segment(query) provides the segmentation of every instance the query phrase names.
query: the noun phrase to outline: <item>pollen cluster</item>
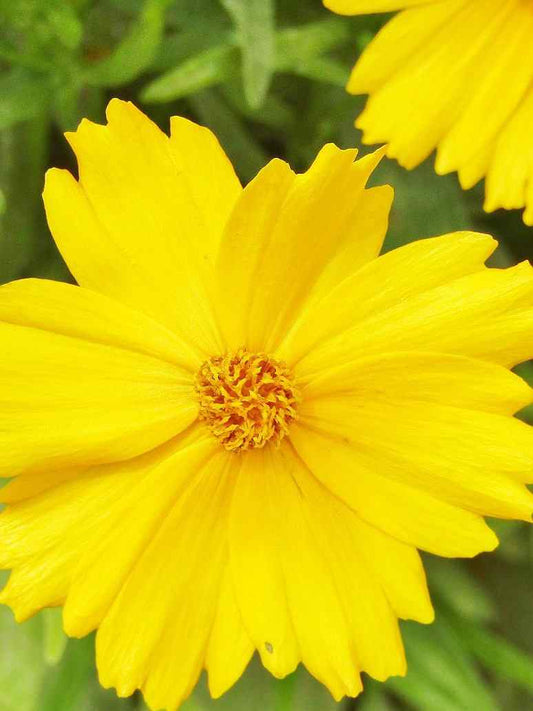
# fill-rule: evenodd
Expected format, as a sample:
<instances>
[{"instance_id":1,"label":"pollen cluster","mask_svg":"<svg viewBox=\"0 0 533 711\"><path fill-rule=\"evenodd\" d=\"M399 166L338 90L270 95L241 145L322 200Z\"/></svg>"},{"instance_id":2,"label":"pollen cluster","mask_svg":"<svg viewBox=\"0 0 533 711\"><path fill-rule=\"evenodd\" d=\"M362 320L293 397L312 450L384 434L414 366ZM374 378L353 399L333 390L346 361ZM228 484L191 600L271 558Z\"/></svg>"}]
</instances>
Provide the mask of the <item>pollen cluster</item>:
<instances>
[{"instance_id":1,"label":"pollen cluster","mask_svg":"<svg viewBox=\"0 0 533 711\"><path fill-rule=\"evenodd\" d=\"M200 405L200 417L226 450L238 451L264 447L268 442L279 444L288 431L290 423L296 416L299 394L292 381L289 368L282 362L278 361L263 353L254 354L241 347L237 352L211 358L204 362L197 375L196 388Z\"/></svg>"}]
</instances>

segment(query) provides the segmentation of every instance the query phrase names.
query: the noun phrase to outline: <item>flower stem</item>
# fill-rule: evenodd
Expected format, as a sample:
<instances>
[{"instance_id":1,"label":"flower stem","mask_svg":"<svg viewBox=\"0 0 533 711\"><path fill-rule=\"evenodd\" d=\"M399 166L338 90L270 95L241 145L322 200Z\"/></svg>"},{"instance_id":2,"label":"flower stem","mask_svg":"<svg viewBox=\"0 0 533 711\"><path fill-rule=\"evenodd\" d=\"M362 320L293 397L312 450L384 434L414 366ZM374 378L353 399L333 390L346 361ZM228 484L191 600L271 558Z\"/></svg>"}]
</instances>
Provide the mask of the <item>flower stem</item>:
<instances>
[{"instance_id":1,"label":"flower stem","mask_svg":"<svg viewBox=\"0 0 533 711\"><path fill-rule=\"evenodd\" d=\"M293 673L285 678L277 682L275 686L276 692L275 696L274 711L292 711L295 694L296 680L296 673Z\"/></svg>"}]
</instances>

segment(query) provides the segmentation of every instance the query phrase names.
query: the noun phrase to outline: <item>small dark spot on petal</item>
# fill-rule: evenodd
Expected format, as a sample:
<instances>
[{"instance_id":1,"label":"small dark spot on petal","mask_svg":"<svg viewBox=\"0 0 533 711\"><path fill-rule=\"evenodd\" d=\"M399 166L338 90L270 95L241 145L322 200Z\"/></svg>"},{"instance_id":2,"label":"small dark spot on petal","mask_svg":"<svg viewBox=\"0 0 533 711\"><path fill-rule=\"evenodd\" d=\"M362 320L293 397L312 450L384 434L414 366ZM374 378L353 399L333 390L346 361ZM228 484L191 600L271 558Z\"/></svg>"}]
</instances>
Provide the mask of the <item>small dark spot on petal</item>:
<instances>
[{"instance_id":1,"label":"small dark spot on petal","mask_svg":"<svg viewBox=\"0 0 533 711\"><path fill-rule=\"evenodd\" d=\"M272 644L269 642L265 642L265 648L268 653L272 654L274 650Z\"/></svg>"}]
</instances>

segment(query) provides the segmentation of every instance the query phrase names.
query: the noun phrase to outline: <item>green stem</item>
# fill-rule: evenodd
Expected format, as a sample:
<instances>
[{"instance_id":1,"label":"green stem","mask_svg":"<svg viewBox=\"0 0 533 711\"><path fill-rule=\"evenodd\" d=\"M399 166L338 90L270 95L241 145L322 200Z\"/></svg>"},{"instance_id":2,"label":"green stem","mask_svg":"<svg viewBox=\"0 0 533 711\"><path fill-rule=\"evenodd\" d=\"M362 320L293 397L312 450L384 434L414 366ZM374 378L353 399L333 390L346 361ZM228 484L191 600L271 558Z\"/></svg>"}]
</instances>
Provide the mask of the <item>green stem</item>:
<instances>
[{"instance_id":1,"label":"green stem","mask_svg":"<svg viewBox=\"0 0 533 711\"><path fill-rule=\"evenodd\" d=\"M284 679L277 682L275 686L276 691L274 707L274 711L292 711L296 685L296 673L293 673Z\"/></svg>"}]
</instances>

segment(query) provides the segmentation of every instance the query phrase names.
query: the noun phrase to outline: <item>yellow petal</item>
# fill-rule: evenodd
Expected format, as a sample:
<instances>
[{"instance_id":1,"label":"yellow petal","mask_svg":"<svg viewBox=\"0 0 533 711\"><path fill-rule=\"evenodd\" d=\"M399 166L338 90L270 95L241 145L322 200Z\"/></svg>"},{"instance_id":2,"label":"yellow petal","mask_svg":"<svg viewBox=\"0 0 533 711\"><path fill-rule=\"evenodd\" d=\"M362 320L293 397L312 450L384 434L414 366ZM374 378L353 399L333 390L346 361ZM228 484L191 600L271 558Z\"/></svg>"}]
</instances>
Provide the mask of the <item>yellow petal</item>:
<instances>
[{"instance_id":1,"label":"yellow petal","mask_svg":"<svg viewBox=\"0 0 533 711\"><path fill-rule=\"evenodd\" d=\"M106 321L111 326L120 313L103 319L103 323L96 326L94 340L85 340L82 326L72 328L68 336L45 330L48 323L44 307L27 320L21 312L21 324L0 322L0 335L3 345L2 362L0 366L0 447L2 451L0 475L7 476L123 460L145 452L177 435L196 418L198 409L193 390L192 376L179 366L126 348L137 339L138 322L133 321L133 335L123 348L112 344L120 341L120 331L109 329L108 343L99 343ZM63 308L74 319L83 316L79 300L73 299L72 308L66 303ZM50 327L62 319L51 314ZM86 315L96 324L94 311ZM121 328L127 330L127 321Z\"/></svg>"},{"instance_id":2,"label":"yellow petal","mask_svg":"<svg viewBox=\"0 0 533 711\"><path fill-rule=\"evenodd\" d=\"M461 114L439 146L438 157L436 165L439 172L446 172L460 168L466 165L480 153L486 145L493 145L503 127L513 114L530 85L533 77L533 45L530 40L533 32L533 14L528 6L514 1L511 4L512 10L500 25L496 39L487 46L484 53L488 66L475 89L463 105Z\"/></svg>"},{"instance_id":3,"label":"yellow petal","mask_svg":"<svg viewBox=\"0 0 533 711\"><path fill-rule=\"evenodd\" d=\"M225 564L225 542L226 514L233 485L228 465L231 455L219 451L190 483L187 489L159 523L159 528L138 560L98 630L96 643L97 663L101 683L106 687L115 686L120 696L130 695L136 688L142 688L147 704L153 709L175 709L193 688L204 664L207 643L216 612L218 594Z\"/></svg>"},{"instance_id":4,"label":"yellow petal","mask_svg":"<svg viewBox=\"0 0 533 711\"><path fill-rule=\"evenodd\" d=\"M394 302L392 297L390 307L360 319L354 313L354 324L350 329L346 323L345 330L317 347L298 363L296 374L307 381L312 375L362 356L389 351L392 343L395 350L429 351L462 355L491 361L507 366L513 366L531 357L533 350L533 311L532 307L533 287L533 271L527 262L505 270L489 269L478 272ZM313 323L318 334L323 331L324 316L309 321L307 328ZM337 321L330 316L330 322ZM326 328L331 332L329 323Z\"/></svg>"},{"instance_id":5,"label":"yellow petal","mask_svg":"<svg viewBox=\"0 0 533 711\"><path fill-rule=\"evenodd\" d=\"M300 654L286 594L284 577L276 533L283 507L274 504L279 498L272 485L272 476L268 459L264 451L249 452L242 460L232 505L229 527L230 559L234 588L245 626L266 667L274 676L281 678L294 671L300 659Z\"/></svg>"},{"instance_id":6,"label":"yellow petal","mask_svg":"<svg viewBox=\"0 0 533 711\"><path fill-rule=\"evenodd\" d=\"M145 508L151 513L158 505L162 511L171 504L157 489L151 491L149 499L134 499L137 493L145 492L148 482L163 486L164 492L177 494L181 481L174 471L169 477L166 458L180 459L176 454L184 446L183 437L134 460L70 472L70 480L57 481L44 493L35 490L33 497L11 506L0 515L0 534L3 542L0 551L0 567L13 569L7 585L1 593L1 601L11 606L18 620L23 620L44 607L63 604L70 590L81 602L85 610L98 606L100 600L122 583L120 573L124 574L124 562L136 552L135 542L146 533L149 521L136 528ZM100 556L81 584L81 590L71 590L71 585L80 562L93 559L94 550L100 551ZM117 541L124 542L124 535L131 536L117 560ZM111 560L116 567L99 576ZM78 634L81 629L73 630L67 618L67 629ZM196 443L196 448L188 451L197 454L202 445ZM161 471L165 473L164 481L156 480ZM135 531L128 525L128 521L135 521ZM131 517L137 506L138 514Z\"/></svg>"},{"instance_id":7,"label":"yellow petal","mask_svg":"<svg viewBox=\"0 0 533 711\"><path fill-rule=\"evenodd\" d=\"M392 397L362 398L358 396L338 395L303 402L300 408L301 422L328 434L375 459L382 474L421 489L450 503L483 515L530 520L533 510L533 496L521 482L533 479L533 429L514 418L462 408Z\"/></svg>"},{"instance_id":8,"label":"yellow petal","mask_svg":"<svg viewBox=\"0 0 533 711\"><path fill-rule=\"evenodd\" d=\"M347 87L349 92L354 94L373 93L402 68L415 52L434 40L436 34L463 4L465 0L448 0L447 2L417 3L420 7L396 15L379 31L374 39L365 49L354 68Z\"/></svg>"},{"instance_id":9,"label":"yellow petal","mask_svg":"<svg viewBox=\"0 0 533 711\"><path fill-rule=\"evenodd\" d=\"M325 296L344 279L350 276L367 263L373 260L379 255L387 232L389 221L389 215L394 196L393 189L388 185L366 189L363 195L357 203L357 208L346 230L343 241L334 257L324 269L313 289L305 306L307 308L319 299ZM360 160L361 164L367 158Z\"/></svg>"},{"instance_id":10,"label":"yellow petal","mask_svg":"<svg viewBox=\"0 0 533 711\"><path fill-rule=\"evenodd\" d=\"M493 550L497 544L497 538L480 516L451 505L425 492L388 477L390 466L376 457L375 453L368 454L348 445L337 438L330 437L294 423L291 430L291 441L312 472L323 484L344 501L364 520L405 543L441 556L454 557L470 557L484 551Z\"/></svg>"},{"instance_id":11,"label":"yellow petal","mask_svg":"<svg viewBox=\"0 0 533 711\"><path fill-rule=\"evenodd\" d=\"M511 415L532 402L533 391L526 382L502 366L460 356L436 353L387 353L354 360L342 366L332 368L309 382L301 392L306 401L314 398L346 396L364 401L396 401L400 400L440 404Z\"/></svg>"},{"instance_id":12,"label":"yellow petal","mask_svg":"<svg viewBox=\"0 0 533 711\"><path fill-rule=\"evenodd\" d=\"M494 147L493 142L485 144L476 155L471 157L469 161L461 166L458 171L459 180L461 187L465 190L469 189L478 183L487 173L493 157ZM442 174L441 166L436 162L435 169L438 174Z\"/></svg>"},{"instance_id":13,"label":"yellow petal","mask_svg":"<svg viewBox=\"0 0 533 711\"><path fill-rule=\"evenodd\" d=\"M128 575L180 495L197 473L213 455L217 446L203 428L199 428L183 442L174 444L164 452L159 452L149 462L142 458L133 462L131 466L130 487L108 512L106 519L101 522L98 534L90 548L78 554L77 561L72 570L68 596L64 606L64 627L68 635L79 637L84 636L97 627L108 610Z\"/></svg>"},{"instance_id":14,"label":"yellow petal","mask_svg":"<svg viewBox=\"0 0 533 711\"><path fill-rule=\"evenodd\" d=\"M533 224L532 208L533 200L531 189L533 170L533 147L530 140L530 133L533 120L533 90L530 89L513 117L503 130L497 141L494 154L487 176L485 209L490 212L500 207L508 209L522 208L527 202L529 207L525 217L526 224Z\"/></svg>"},{"instance_id":15,"label":"yellow petal","mask_svg":"<svg viewBox=\"0 0 533 711\"><path fill-rule=\"evenodd\" d=\"M83 475L86 469L82 467L71 468L56 470L50 470L45 472L27 473L22 474L8 481L7 484L0 489L0 503L5 504L17 503L37 495L54 487Z\"/></svg>"},{"instance_id":16,"label":"yellow petal","mask_svg":"<svg viewBox=\"0 0 533 711\"><path fill-rule=\"evenodd\" d=\"M408 302L409 298L464 275L483 269L483 263L498 244L489 236L468 232L461 232L413 242L386 254L371 262L344 281L322 300L304 313L278 351L280 357L293 364L309 353L298 366L297 376L305 379L310 369L326 360L327 340L337 336L343 344L348 336L344 334L354 332L358 323L366 323L372 316L376 319L394 305ZM390 350L390 340L382 350ZM330 364L337 362L335 358L329 360ZM350 340L350 349L355 346Z\"/></svg>"},{"instance_id":17,"label":"yellow petal","mask_svg":"<svg viewBox=\"0 0 533 711\"><path fill-rule=\"evenodd\" d=\"M194 175L189 174L191 146L185 146L182 157L179 151L180 141L188 138L203 156L216 149L207 147L204 133L182 128L172 142L150 121L129 103L112 100L107 109L108 125L101 126L85 121L68 138L78 157L80 180L78 184L67 171L51 170L47 175L44 197L50 227L58 246L79 284L112 297L161 321L202 352L212 352L221 346L210 303L209 291L212 280L212 265L209 260L214 248L214 237L237 194L232 173L197 162ZM210 211L221 205L198 205L210 183L231 180L231 186L220 190L229 200L224 212L211 219ZM220 157L215 150L213 165L220 165Z\"/></svg>"},{"instance_id":18,"label":"yellow petal","mask_svg":"<svg viewBox=\"0 0 533 711\"><path fill-rule=\"evenodd\" d=\"M302 513L302 520L292 520L292 524L299 523L298 530L308 526L315 545L327 564L327 569L333 580L346 617L346 622L359 668L373 677L382 681L393 675L404 675L406 670L404 654L396 617L387 596L388 590L385 585L386 575L376 574L376 567L369 562L373 551L368 548L370 537L367 526L359 522L355 514L318 483L291 447L283 446L282 451L283 462L290 472L298 487L298 505ZM399 549L393 541L388 551L381 550L382 562L390 565L390 559ZM427 591L423 574L416 583L427 600ZM292 569L297 570L300 566L300 558L295 556L292 561ZM406 563L406 556L401 556L395 564ZM419 595L420 591L413 591L414 599ZM317 594L311 588L310 595ZM410 575L410 583L415 579Z\"/></svg>"},{"instance_id":19,"label":"yellow petal","mask_svg":"<svg viewBox=\"0 0 533 711\"><path fill-rule=\"evenodd\" d=\"M272 350L304 306L314 289L330 288L329 284L343 278L349 268L347 261L357 250L357 240L361 245L363 258L372 258L383 235L383 218L376 222L366 235L360 227L366 227L364 218L359 222L359 204L364 204L364 185L382 152L354 164L355 150L342 151L329 144L320 153L307 173L296 176L281 161L272 161L244 191L229 221L221 247L217 269L218 302L224 331L231 346L236 349L244 344L252 350ZM387 199L380 193L378 205L388 211ZM337 255L340 259L337 265L328 266ZM377 205L373 195L372 209ZM322 287L320 283L323 274L325 281Z\"/></svg>"},{"instance_id":20,"label":"yellow petal","mask_svg":"<svg viewBox=\"0 0 533 711\"><path fill-rule=\"evenodd\" d=\"M43 607L60 605L64 601L72 572L78 558L94 538L91 527L97 524L109 506L109 502L121 498L131 481L128 475L120 470L119 465L114 465L117 474L107 476L74 481L56 490L50 495L25 502L3 511L0 517L0 531L2 538L0 565L3 569L14 568L7 583L0 594L0 602L10 605L18 622L25 620Z\"/></svg>"},{"instance_id":21,"label":"yellow petal","mask_svg":"<svg viewBox=\"0 0 533 711\"><path fill-rule=\"evenodd\" d=\"M324 5L331 10L340 14L352 15L385 12L401 9L416 5L436 2L438 0L324 0Z\"/></svg>"},{"instance_id":22,"label":"yellow petal","mask_svg":"<svg viewBox=\"0 0 533 711\"><path fill-rule=\"evenodd\" d=\"M455 3L456 9L446 23L435 32L430 41L424 42L398 69L382 87L372 94L364 111L355 124L363 130L365 143L388 142L388 156L395 157L404 167L413 168L428 156L461 115L465 101L477 88L494 61L490 53L492 43L497 43L501 26L516 8L515 0L484 0L483 2ZM413 12L426 12L425 7ZM463 47L461 52L456 51L457 46ZM433 8L427 9L432 17Z\"/></svg>"},{"instance_id":23,"label":"yellow petal","mask_svg":"<svg viewBox=\"0 0 533 711\"><path fill-rule=\"evenodd\" d=\"M300 658L314 676L327 686L337 700L346 695L356 695L361 688L350 640L348 622L326 562L317 549L316 538L307 522L298 487L287 469L287 462L271 449L252 453L243 460L231 513L230 546L234 584L245 624L265 666L277 675L288 672Z\"/></svg>"},{"instance_id":24,"label":"yellow petal","mask_svg":"<svg viewBox=\"0 0 533 711\"><path fill-rule=\"evenodd\" d=\"M114 467L122 468L122 462L117 464L106 464L87 467L82 465L75 467L24 473L10 480L5 487L0 488L0 504L16 504L36 497L50 490L77 479L86 477L90 478L115 472ZM205 439L206 433L204 428L193 425L181 434L147 453L123 462L124 467L129 467L132 471L152 469L159 464L161 460L193 442L200 435Z\"/></svg>"},{"instance_id":25,"label":"yellow petal","mask_svg":"<svg viewBox=\"0 0 533 711\"><path fill-rule=\"evenodd\" d=\"M51 332L104 345L124 348L166 361L188 372L196 373L202 362L192 350L171 331L138 310L132 309L93 291L68 284L40 279L23 279L0 286L0 322Z\"/></svg>"},{"instance_id":26,"label":"yellow petal","mask_svg":"<svg viewBox=\"0 0 533 711\"><path fill-rule=\"evenodd\" d=\"M274 230L279 216L279 212L295 179L295 175L284 161L275 159L270 162L245 188L235 210L229 220L221 247L217 263L217 305L225 337L231 349L236 349L249 343L249 325L250 311L257 286L259 269L263 269L261 260L267 242Z\"/></svg>"},{"instance_id":27,"label":"yellow petal","mask_svg":"<svg viewBox=\"0 0 533 711\"><path fill-rule=\"evenodd\" d=\"M202 240L202 251L214 265L223 232L230 214L242 191L242 187L228 158L222 149L215 135L208 129L182 117L175 116L170 118L170 151L177 169L187 181L194 207L204 227L203 233L194 237Z\"/></svg>"},{"instance_id":28,"label":"yellow petal","mask_svg":"<svg viewBox=\"0 0 533 711\"><path fill-rule=\"evenodd\" d=\"M220 589L216 617L210 634L206 657L206 666L210 693L213 698L218 698L224 693L239 679L248 663L255 649L243 623L242 616L237 603L231 572L228 565L225 571Z\"/></svg>"},{"instance_id":29,"label":"yellow petal","mask_svg":"<svg viewBox=\"0 0 533 711\"><path fill-rule=\"evenodd\" d=\"M402 619L411 619L423 623L431 623L435 617L428 591L424 569L417 549L413 545L408 545L368 524L353 513L351 521L356 525L357 538L370 566L381 583L395 613Z\"/></svg>"}]
</instances>

